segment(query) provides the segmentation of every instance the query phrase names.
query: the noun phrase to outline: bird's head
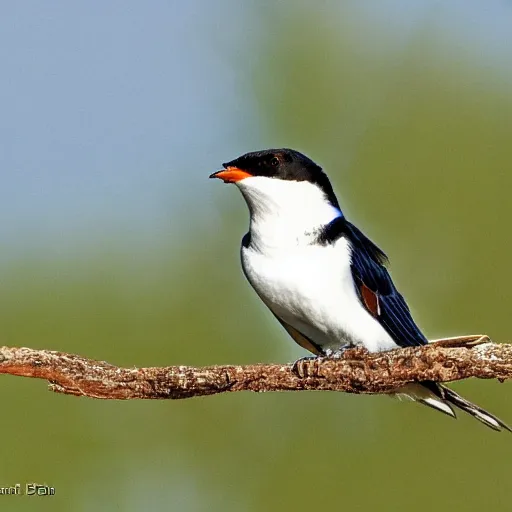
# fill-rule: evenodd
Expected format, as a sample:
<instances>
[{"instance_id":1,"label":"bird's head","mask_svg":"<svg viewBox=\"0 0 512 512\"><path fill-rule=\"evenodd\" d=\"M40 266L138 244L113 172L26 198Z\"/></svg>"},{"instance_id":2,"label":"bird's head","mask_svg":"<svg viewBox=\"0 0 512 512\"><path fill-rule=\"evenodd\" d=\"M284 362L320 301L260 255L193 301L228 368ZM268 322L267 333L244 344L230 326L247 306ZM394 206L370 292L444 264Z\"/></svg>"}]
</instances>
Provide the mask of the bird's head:
<instances>
[{"instance_id":1,"label":"bird's head","mask_svg":"<svg viewBox=\"0 0 512 512\"><path fill-rule=\"evenodd\" d=\"M339 205L329 180L327 176L317 164L297 150L284 149L270 149L247 153L229 162L223 164L224 169L212 174L209 178L220 178L226 183L235 183L241 191L252 213L262 208L280 210L286 209L290 210L314 208L323 203L339 210Z\"/></svg>"}]
</instances>

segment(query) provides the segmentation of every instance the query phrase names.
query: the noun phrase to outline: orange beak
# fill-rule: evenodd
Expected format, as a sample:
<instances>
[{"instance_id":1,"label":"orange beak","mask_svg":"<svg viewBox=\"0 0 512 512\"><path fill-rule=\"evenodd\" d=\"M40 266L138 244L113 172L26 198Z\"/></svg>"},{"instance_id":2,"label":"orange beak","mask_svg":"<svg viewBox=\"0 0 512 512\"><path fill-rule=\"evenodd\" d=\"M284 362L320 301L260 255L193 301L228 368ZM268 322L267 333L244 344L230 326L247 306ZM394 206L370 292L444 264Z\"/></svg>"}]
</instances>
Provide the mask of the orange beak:
<instances>
[{"instance_id":1,"label":"orange beak","mask_svg":"<svg viewBox=\"0 0 512 512\"><path fill-rule=\"evenodd\" d=\"M253 176L251 174L236 167L227 166L227 168L214 173L209 176L211 178L218 178L222 179L226 183L235 183L245 178Z\"/></svg>"}]
</instances>

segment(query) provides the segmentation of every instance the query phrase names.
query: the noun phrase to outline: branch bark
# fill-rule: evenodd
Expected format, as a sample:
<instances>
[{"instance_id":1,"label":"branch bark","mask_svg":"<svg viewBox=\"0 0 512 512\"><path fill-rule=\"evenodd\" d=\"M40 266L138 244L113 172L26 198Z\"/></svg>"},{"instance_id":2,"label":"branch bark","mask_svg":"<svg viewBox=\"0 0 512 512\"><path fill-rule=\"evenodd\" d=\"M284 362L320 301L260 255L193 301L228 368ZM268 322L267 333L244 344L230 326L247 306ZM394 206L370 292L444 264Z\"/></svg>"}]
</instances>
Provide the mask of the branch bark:
<instances>
[{"instance_id":1,"label":"branch bark","mask_svg":"<svg viewBox=\"0 0 512 512\"><path fill-rule=\"evenodd\" d=\"M487 337L470 336L433 342L428 345L372 354L362 349L347 350L341 359L324 358L302 362L294 367L290 364L265 364L198 367L181 366L138 368L124 368L66 353L26 348L0 347L0 373L48 380L50 390L61 393L103 399L179 399L216 394L225 392L248 391L256 392L314 390L360 393L386 393L397 389L410 382L429 380L440 382L456 381L472 377L503 380L512 378L512 345L490 343Z\"/></svg>"}]
</instances>

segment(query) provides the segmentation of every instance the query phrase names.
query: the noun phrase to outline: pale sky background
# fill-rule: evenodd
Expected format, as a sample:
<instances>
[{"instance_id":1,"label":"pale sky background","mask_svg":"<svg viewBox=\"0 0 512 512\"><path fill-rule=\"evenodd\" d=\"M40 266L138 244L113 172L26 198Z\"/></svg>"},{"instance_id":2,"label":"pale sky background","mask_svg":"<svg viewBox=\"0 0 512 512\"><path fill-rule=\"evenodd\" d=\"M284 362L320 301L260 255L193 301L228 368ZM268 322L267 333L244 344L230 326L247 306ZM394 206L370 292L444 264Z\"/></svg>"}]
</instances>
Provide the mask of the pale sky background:
<instances>
[{"instance_id":1,"label":"pale sky background","mask_svg":"<svg viewBox=\"0 0 512 512\"><path fill-rule=\"evenodd\" d=\"M3 259L25 251L64 251L76 242L115 233L132 242L159 234L186 213L212 216L213 200L220 191L206 177L223 162L241 153L260 148L259 115L250 88L250 58L257 57L257 40L262 31L257 14L264 4L253 2L163 1L143 2L128 1L82 2L47 1L3 2L0 8L1 113L0 122L0 235ZM443 42L481 60L483 76L491 66L504 72L493 75L497 88L512 85L512 2L451 1L447 2L396 0L384 2L354 2L357 22L380 32L379 47L367 46L369 52L399 52L426 22L435 25ZM317 2L318 7L336 11L336 2Z\"/></svg>"},{"instance_id":2,"label":"pale sky background","mask_svg":"<svg viewBox=\"0 0 512 512\"><path fill-rule=\"evenodd\" d=\"M4 343L67 351L122 365L209 364L290 361L307 354L285 334L245 280L239 266L239 241L248 223L247 209L239 193L208 177L220 164L245 152L286 143L308 154L330 173L346 214L390 255L394 279L428 338L483 332L500 341L512 340L508 318L512 299L508 233L512 116L512 1L458 0L200 0L104 1L24 0L0 2L0 318ZM318 507L318 491L300 492L310 485L311 456L296 447L311 447L326 503L352 503L376 508L390 502L398 510L435 507L500 510L500 500L507 501L511 444L461 416L458 424L422 408L377 397L359 397L330 393L244 394L179 402L78 400L47 393L43 382L5 377L0 392L3 407L2 438L10 440L0 472L7 486L20 477L56 485L59 502L44 502L53 510L170 508L188 510L265 510L288 502L298 510ZM512 406L507 386L473 379L459 386L464 395L510 422ZM382 474L383 461L399 472L410 465L413 452L436 493L425 493L423 483L412 476L398 492Z\"/></svg>"}]
</instances>

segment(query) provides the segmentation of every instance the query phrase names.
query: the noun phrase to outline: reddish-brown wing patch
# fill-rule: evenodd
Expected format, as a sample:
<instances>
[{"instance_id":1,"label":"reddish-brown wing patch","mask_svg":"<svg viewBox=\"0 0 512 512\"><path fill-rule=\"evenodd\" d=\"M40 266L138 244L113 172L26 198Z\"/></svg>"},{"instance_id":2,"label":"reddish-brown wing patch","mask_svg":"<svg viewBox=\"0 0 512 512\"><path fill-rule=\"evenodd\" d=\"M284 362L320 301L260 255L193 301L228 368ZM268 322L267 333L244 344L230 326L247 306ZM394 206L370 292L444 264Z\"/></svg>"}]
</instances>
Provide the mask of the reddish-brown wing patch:
<instances>
[{"instance_id":1,"label":"reddish-brown wing patch","mask_svg":"<svg viewBox=\"0 0 512 512\"><path fill-rule=\"evenodd\" d=\"M380 308L378 294L374 292L363 283L360 288L362 298L366 307L371 314L375 317L380 316Z\"/></svg>"}]
</instances>

